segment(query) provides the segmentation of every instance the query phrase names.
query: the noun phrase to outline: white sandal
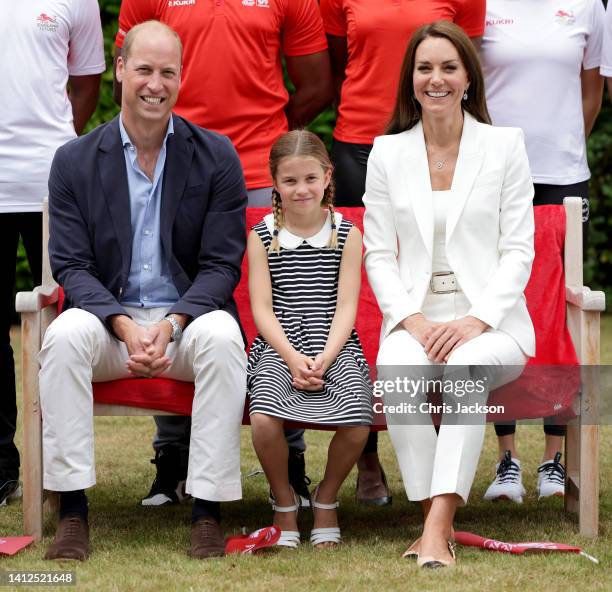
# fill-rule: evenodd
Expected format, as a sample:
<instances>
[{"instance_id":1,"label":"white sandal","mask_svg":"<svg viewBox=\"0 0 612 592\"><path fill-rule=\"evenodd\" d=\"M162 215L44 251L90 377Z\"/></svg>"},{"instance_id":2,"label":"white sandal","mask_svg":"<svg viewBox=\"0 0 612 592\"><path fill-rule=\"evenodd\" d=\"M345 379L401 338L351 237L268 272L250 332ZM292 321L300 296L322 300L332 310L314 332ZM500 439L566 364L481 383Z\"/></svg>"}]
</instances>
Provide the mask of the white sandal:
<instances>
[{"instance_id":1,"label":"white sandal","mask_svg":"<svg viewBox=\"0 0 612 592\"><path fill-rule=\"evenodd\" d=\"M311 532L310 541L311 544L316 547L321 544L326 543L331 543L335 545L339 545L342 542L340 526L335 527L313 528ZM311 497L311 506L315 509L335 510L339 505L339 501L329 504L321 503L316 501L316 497L318 493L318 485Z\"/></svg>"},{"instance_id":2,"label":"white sandal","mask_svg":"<svg viewBox=\"0 0 612 592\"><path fill-rule=\"evenodd\" d=\"M301 542L300 537L300 531L295 531L281 530L281 534L276 546L296 549ZM274 503L272 505L272 509L276 512L284 513L295 512L297 520L297 515L301 502L299 497L294 491L294 505L290 506L279 506Z\"/></svg>"}]
</instances>

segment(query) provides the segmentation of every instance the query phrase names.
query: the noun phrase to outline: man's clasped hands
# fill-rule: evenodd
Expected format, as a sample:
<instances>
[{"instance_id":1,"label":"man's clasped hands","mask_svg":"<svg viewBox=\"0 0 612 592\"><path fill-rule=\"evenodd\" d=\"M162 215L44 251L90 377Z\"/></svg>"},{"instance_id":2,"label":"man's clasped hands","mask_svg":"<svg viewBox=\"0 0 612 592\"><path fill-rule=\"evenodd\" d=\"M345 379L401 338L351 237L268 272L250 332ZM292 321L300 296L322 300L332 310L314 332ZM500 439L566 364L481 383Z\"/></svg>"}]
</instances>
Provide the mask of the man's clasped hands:
<instances>
[{"instance_id":1,"label":"man's clasped hands","mask_svg":"<svg viewBox=\"0 0 612 592\"><path fill-rule=\"evenodd\" d=\"M130 374L135 377L153 378L160 375L170 367L171 359L165 354L172 337L172 324L164 319L153 325L146 327L138 324L126 315L117 315L110 318L110 322L113 333L126 345L129 357L125 364ZM173 315L183 328L186 324L187 315Z\"/></svg>"}]
</instances>

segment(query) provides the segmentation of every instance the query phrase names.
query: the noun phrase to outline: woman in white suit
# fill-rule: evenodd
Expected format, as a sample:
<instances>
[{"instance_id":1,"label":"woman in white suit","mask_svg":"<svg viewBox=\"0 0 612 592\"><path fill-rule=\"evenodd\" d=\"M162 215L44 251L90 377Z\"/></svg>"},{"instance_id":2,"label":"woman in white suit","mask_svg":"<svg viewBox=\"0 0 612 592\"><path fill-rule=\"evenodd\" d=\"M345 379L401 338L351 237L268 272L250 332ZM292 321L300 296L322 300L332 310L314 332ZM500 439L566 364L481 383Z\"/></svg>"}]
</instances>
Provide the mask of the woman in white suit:
<instances>
[{"instance_id":1,"label":"woman in white suit","mask_svg":"<svg viewBox=\"0 0 612 592\"><path fill-rule=\"evenodd\" d=\"M402 366L411 377L447 376L451 368L481 365L489 373L487 391L517 377L535 349L533 328L523 297L533 261L533 188L522 133L518 128L492 128L485 103L483 78L476 52L466 34L453 23L439 21L416 30L404 57L396 106L386 135L376 138L369 159L366 180L364 234L366 271L384 317L377 363L380 378ZM428 415L391 415L392 406L386 409L390 435L396 451L408 499L422 502L425 521L422 535L408 550L406 556L416 556L420 566L435 568L453 564L452 525L457 506L466 503L477 466L485 430L485 416L444 418L437 433ZM423 401L428 392L385 393L386 401Z\"/></svg>"}]
</instances>

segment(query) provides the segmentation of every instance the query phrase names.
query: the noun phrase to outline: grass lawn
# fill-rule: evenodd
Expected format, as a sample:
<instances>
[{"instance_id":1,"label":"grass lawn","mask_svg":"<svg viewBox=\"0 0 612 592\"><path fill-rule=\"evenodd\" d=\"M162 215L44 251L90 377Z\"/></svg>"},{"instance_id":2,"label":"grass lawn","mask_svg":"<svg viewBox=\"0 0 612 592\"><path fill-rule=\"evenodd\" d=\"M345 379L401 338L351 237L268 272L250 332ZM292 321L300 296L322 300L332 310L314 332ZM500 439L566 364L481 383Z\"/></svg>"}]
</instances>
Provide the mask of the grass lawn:
<instances>
[{"instance_id":1,"label":"grass lawn","mask_svg":"<svg viewBox=\"0 0 612 592\"><path fill-rule=\"evenodd\" d=\"M340 491L340 517L345 543L335 551L315 551L306 543L297 551L276 551L253 557L235 557L204 562L188 558L190 507L147 509L138 506L139 498L147 492L155 471L149 463L153 425L151 418L96 418L97 486L89 492L93 555L87 563L52 563L41 560L54 530L54 518L47 518L44 540L12 558L0 558L0 570L76 570L78 590L208 590L297 590L301 591L414 590L492 590L496 592L524 590L612 590L612 426L601 428L601 461L600 536L595 542L577 536L577 519L564 513L561 500L535 500L536 472L542 454L543 436L540 426L519 426L517 436L522 457L524 479L528 494L522 506L482 502L482 496L492 478L497 449L493 429L489 427L469 505L458 512L455 527L505 541L548 540L579 545L601 560L598 566L577 555L536 555L521 557L460 547L456 569L425 572L400 556L409 543L420 534L420 509L406 500L393 451L386 432L380 438L381 455L394 496L392 507L370 508L357 505L354 500L355 470ZM227 533L238 533L242 525L251 530L270 524L272 514L267 502L267 485L263 474L244 479L244 501L224 505L224 526ZM307 469L315 484L321 477L329 433L308 431ZM22 535L21 504L15 503L0 510L0 535ZM249 430L243 427L242 466L243 476L260 467L250 443ZM612 364L612 316L607 316L603 322L602 363ZM301 537L307 541L313 519L307 510L300 514ZM16 333L14 347L19 352ZM16 438L21 445L21 431Z\"/></svg>"}]
</instances>

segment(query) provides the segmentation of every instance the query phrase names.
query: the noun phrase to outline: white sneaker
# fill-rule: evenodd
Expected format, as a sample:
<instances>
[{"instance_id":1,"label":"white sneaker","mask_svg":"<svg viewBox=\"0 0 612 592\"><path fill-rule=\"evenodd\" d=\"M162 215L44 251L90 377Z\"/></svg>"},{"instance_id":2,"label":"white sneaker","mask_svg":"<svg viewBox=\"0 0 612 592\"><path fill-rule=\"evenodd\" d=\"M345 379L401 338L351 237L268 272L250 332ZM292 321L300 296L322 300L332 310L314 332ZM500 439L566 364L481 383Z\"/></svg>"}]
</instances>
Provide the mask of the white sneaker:
<instances>
[{"instance_id":1,"label":"white sneaker","mask_svg":"<svg viewBox=\"0 0 612 592\"><path fill-rule=\"evenodd\" d=\"M17 499L22 497L22 490L19 481L10 479L8 480L0 479L0 506L6 506L9 502Z\"/></svg>"},{"instance_id":2,"label":"white sneaker","mask_svg":"<svg viewBox=\"0 0 612 592\"><path fill-rule=\"evenodd\" d=\"M537 490L538 499L553 496L564 497L565 489L565 467L560 463L561 453L557 452L553 460L546 461L541 464L538 469L538 481Z\"/></svg>"},{"instance_id":3,"label":"white sneaker","mask_svg":"<svg viewBox=\"0 0 612 592\"><path fill-rule=\"evenodd\" d=\"M523 503L523 496L527 492L523 486L520 460L511 457L511 453L509 450L505 452L503 460L496 464L496 476L484 495L484 499L488 501L509 500L519 504Z\"/></svg>"}]
</instances>

